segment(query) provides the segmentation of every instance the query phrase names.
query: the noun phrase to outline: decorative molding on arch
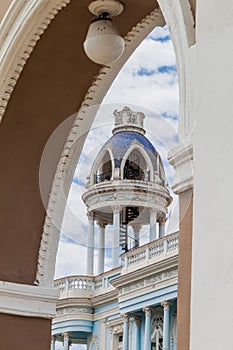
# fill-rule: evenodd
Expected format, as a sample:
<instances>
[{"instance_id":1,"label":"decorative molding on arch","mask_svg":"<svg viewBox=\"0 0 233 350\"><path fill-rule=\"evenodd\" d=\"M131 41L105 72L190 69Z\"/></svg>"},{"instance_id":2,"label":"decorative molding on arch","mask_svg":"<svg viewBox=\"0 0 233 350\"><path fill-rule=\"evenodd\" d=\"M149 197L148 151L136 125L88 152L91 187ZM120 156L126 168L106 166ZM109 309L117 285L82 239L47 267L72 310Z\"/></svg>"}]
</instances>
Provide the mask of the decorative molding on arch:
<instances>
[{"instance_id":1,"label":"decorative molding on arch","mask_svg":"<svg viewBox=\"0 0 233 350\"><path fill-rule=\"evenodd\" d=\"M48 1L42 0L32 0L28 1L22 0L13 1L0 25L0 45L1 49L0 56L0 122L4 114L9 100L19 77L36 44L51 22L61 9L67 6L70 2L70 0L52 0Z\"/></svg>"},{"instance_id":2,"label":"decorative molding on arch","mask_svg":"<svg viewBox=\"0 0 233 350\"><path fill-rule=\"evenodd\" d=\"M188 189L193 187L193 156L192 137L194 117L191 113L192 93L193 78L191 73L193 61L192 54L192 47L195 43L195 25L193 16L189 1L181 0L174 1L158 0L159 5L169 28L176 56L177 69L179 80L179 94L180 98L179 111L179 145L173 149L169 157L169 162L174 166L175 174L173 186L174 192L178 194Z\"/></svg>"},{"instance_id":3,"label":"decorative molding on arch","mask_svg":"<svg viewBox=\"0 0 233 350\"><path fill-rule=\"evenodd\" d=\"M124 54L116 63L101 68L98 75L94 79L85 97L69 135L59 162L51 191L42 237L38 260L37 275L35 283L42 286L53 286L54 269L60 229L70 184L79 154L85 140L84 130L89 130L94 119L96 111L90 111L91 107L100 104L109 87L123 65L135 49L156 25L165 25L164 19L160 9L155 9L132 29L125 37L126 47ZM32 0L28 1L20 0L14 0L0 26L0 44L2 48L0 55L0 119L4 114L8 102L20 75L37 42L58 12L70 2L70 0ZM176 54L180 85L181 107L181 123L184 127L184 134L188 129L190 122L186 122L187 117L186 92L186 71L184 60L187 55L188 45L182 9L180 1L175 2L168 2L164 0L158 0L171 32Z\"/></svg>"},{"instance_id":4,"label":"decorative molding on arch","mask_svg":"<svg viewBox=\"0 0 233 350\"><path fill-rule=\"evenodd\" d=\"M120 59L111 65L101 67L99 74L95 76L89 89L86 94L67 139L60 159L54 179L48 205L38 257L37 273L36 277L35 284L43 286L52 286L54 274L56 255L59 239L60 230L68 194L74 171L85 140L85 135L89 130L94 120L99 105L102 101L112 82L124 64L137 47L142 41L152 30L156 26L162 26L165 24L163 16L159 8L154 10L129 31L125 37L126 47L124 52Z\"/></svg>"},{"instance_id":5,"label":"decorative molding on arch","mask_svg":"<svg viewBox=\"0 0 233 350\"><path fill-rule=\"evenodd\" d=\"M179 113L179 137L182 139L190 135L192 131L193 122L193 118L190 114L190 107L191 99L187 93L191 91L190 87L192 83L191 79L193 78L187 74L193 70L188 66L192 63L190 47L195 44L195 30L194 21L189 2L185 0L170 1L164 0L158 0L159 5L170 31L171 36L176 56L177 69L179 80L179 94L180 98Z\"/></svg>"}]
</instances>

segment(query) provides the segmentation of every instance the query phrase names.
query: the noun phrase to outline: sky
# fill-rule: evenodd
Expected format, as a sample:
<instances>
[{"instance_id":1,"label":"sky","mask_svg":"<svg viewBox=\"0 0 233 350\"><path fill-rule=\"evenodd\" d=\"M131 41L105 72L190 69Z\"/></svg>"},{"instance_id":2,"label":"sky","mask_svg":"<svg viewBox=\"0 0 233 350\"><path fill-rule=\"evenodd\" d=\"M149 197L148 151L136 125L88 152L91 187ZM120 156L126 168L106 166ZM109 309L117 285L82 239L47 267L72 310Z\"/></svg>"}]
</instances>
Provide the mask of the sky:
<instances>
[{"instance_id":1,"label":"sky","mask_svg":"<svg viewBox=\"0 0 233 350\"><path fill-rule=\"evenodd\" d=\"M85 274L86 267L87 219L85 206L82 201L81 196L85 191L86 178L89 174L93 162L103 144L111 137L114 124L113 110L121 110L124 106L128 106L134 111L141 111L145 114L144 127L146 131L146 136L153 144L162 157L170 191L173 182L174 172L167 160L167 153L175 147L178 142L178 107L179 97L175 55L167 27L156 27L136 50L126 63L111 86L100 107L91 130L88 135L72 182L62 226L58 252L57 256L55 278L71 275ZM173 201L168 213L170 218L167 224L167 231L172 233L178 230L178 197L172 193ZM107 228L106 239L107 244L106 269L111 267L111 235L110 228ZM148 239L148 227L143 227L141 243L146 243ZM74 346L74 349L82 349Z\"/></svg>"}]
</instances>

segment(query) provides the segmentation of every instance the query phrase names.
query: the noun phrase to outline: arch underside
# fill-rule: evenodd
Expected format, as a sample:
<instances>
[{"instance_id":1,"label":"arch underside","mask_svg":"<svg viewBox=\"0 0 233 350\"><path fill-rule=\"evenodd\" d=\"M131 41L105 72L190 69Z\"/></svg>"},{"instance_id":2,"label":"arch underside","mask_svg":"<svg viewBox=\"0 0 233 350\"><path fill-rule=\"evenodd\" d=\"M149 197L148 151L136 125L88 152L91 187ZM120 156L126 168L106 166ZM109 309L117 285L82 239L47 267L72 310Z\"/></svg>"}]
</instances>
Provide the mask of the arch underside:
<instances>
[{"instance_id":1,"label":"arch underside","mask_svg":"<svg viewBox=\"0 0 233 350\"><path fill-rule=\"evenodd\" d=\"M0 272L0 280L28 284L52 285L59 230L71 179L87 133L93 121L96 110L89 107L99 104L122 66L141 41L155 26L164 24L163 16L159 10L157 2L153 0L138 2L136 8L133 0L127 0L125 10L122 15L116 18L116 24L122 34L126 39L126 52L116 64L102 68L88 60L83 51L82 46L92 15L88 12L85 0L75 1L60 1L60 9L57 1L53 1L57 6L48 22L48 27L37 35L33 48L23 59L19 73L15 76L16 67L13 71L15 85L10 88L0 111L4 114L0 130L0 145L2 164L0 187L1 195L0 212L1 210L2 238L0 248L0 261L2 268ZM42 203L39 185L40 161L46 143L53 131L67 118L78 112L76 116L69 118L54 144L52 155L46 165L46 179L43 189L44 204ZM14 46L15 54L23 48L18 44L13 42L9 47ZM1 96L6 96L6 91L1 91ZM39 17L38 8L34 15ZM28 38L28 33L21 34ZM17 63L12 59L12 65Z\"/></svg>"}]
</instances>

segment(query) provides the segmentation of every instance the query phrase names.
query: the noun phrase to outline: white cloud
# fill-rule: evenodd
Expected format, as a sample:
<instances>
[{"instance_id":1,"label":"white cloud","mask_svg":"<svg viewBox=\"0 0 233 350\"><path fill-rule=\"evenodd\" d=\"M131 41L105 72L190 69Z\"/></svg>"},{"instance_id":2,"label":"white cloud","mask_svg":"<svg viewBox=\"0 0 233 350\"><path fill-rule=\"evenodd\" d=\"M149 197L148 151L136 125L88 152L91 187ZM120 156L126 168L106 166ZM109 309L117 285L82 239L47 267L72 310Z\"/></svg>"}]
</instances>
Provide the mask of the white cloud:
<instances>
[{"instance_id":1,"label":"white cloud","mask_svg":"<svg viewBox=\"0 0 233 350\"><path fill-rule=\"evenodd\" d=\"M56 269L55 278L58 278L69 275L75 275L84 274L86 273L85 268L86 268L85 264L82 263L87 261L86 260L86 249L82 246L81 245L64 242L60 240L59 245L58 253L57 254Z\"/></svg>"}]
</instances>

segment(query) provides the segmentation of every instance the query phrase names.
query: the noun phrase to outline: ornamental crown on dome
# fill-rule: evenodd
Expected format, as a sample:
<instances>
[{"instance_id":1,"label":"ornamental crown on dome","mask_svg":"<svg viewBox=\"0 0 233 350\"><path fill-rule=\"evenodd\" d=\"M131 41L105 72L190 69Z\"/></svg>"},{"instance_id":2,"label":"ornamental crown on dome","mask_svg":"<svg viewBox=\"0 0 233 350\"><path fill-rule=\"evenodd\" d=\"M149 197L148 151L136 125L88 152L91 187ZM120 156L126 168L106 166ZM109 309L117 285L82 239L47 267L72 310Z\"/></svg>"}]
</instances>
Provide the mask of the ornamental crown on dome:
<instances>
[{"instance_id":1,"label":"ornamental crown on dome","mask_svg":"<svg viewBox=\"0 0 233 350\"><path fill-rule=\"evenodd\" d=\"M143 133L141 134L145 134L145 130L143 128L143 121L145 117L144 113L132 111L129 107L126 106L120 111L115 110L113 113L115 117L115 127L113 131L113 133L114 133L127 129L135 129L133 130Z\"/></svg>"}]
</instances>

